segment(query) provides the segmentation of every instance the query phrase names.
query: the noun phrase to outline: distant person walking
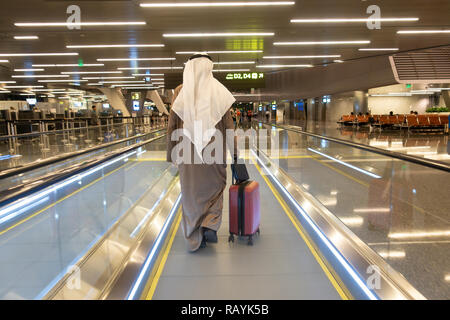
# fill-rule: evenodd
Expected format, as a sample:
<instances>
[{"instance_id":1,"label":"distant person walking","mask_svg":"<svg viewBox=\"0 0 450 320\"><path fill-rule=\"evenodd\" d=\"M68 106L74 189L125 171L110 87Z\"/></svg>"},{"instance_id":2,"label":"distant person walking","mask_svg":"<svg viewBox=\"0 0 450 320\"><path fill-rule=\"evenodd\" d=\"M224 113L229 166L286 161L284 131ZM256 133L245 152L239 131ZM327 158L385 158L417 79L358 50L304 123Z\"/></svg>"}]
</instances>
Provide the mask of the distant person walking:
<instances>
[{"instance_id":1,"label":"distant person walking","mask_svg":"<svg viewBox=\"0 0 450 320\"><path fill-rule=\"evenodd\" d=\"M174 96L173 107L169 115L167 160L178 165L182 197L182 226L187 245L189 251L193 252L206 246L206 242L217 242L217 232L222 222L223 194L227 182L226 159L226 129L234 130L230 109L235 100L232 94L219 82L213 76L213 61L207 54L197 54L190 58L185 67L183 78L183 85L176 88ZM204 160L206 147L215 141L215 134L222 134L223 140L223 153L220 163L205 164ZM178 143L187 144L189 148L183 148L183 156L179 154ZM181 142L177 142L176 133L180 134L182 128ZM189 150L188 158L184 153L187 149Z\"/></svg>"},{"instance_id":2,"label":"distant person walking","mask_svg":"<svg viewBox=\"0 0 450 320\"><path fill-rule=\"evenodd\" d=\"M92 126L96 126L99 125L99 118L96 110L96 106L94 105L92 106L91 115L90 123Z\"/></svg>"}]
</instances>

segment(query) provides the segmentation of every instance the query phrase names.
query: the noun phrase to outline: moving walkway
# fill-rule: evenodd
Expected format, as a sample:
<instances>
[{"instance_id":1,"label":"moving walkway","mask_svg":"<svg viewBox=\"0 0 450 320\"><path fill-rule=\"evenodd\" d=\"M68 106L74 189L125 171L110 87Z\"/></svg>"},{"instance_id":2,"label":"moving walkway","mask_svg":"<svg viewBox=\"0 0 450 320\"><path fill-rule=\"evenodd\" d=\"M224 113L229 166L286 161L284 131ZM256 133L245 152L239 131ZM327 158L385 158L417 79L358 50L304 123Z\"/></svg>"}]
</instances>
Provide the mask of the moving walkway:
<instances>
[{"instance_id":1,"label":"moving walkway","mask_svg":"<svg viewBox=\"0 0 450 320\"><path fill-rule=\"evenodd\" d=\"M186 251L180 226L181 198L176 168L165 161L165 140L162 135L115 150L73 170L63 170L43 181L37 187L3 197L0 203L0 298L5 299L407 299L446 298L450 296L445 274L448 263L448 220L445 216L445 198L441 208L428 203L422 192L439 178L445 184L447 172L341 145L329 140L261 124L258 129L268 129L266 137L275 148L268 150L249 143L246 155L251 178L261 183L261 234L250 248L243 239L228 244L227 197L224 204L223 224L219 234L219 242L193 254ZM404 183L404 172L417 171L431 177L432 181L408 181L414 188L413 196L404 195L398 186ZM430 271L426 273L419 271L425 267Z\"/></svg>"}]
</instances>

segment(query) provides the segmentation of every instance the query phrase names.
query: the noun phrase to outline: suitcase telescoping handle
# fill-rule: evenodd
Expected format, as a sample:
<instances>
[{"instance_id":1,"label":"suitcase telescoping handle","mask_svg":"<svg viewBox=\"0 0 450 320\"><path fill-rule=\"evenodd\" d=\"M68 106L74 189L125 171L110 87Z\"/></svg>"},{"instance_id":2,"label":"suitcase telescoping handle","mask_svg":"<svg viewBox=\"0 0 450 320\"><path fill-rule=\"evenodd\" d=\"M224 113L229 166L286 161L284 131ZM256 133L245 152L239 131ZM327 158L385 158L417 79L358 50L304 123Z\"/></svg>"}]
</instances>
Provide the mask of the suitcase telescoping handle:
<instances>
[{"instance_id":1,"label":"suitcase telescoping handle","mask_svg":"<svg viewBox=\"0 0 450 320\"><path fill-rule=\"evenodd\" d=\"M239 184L249 180L249 175L245 164L243 163L239 163L238 158L235 158L233 164L231 164L232 176L232 183L235 184Z\"/></svg>"}]
</instances>

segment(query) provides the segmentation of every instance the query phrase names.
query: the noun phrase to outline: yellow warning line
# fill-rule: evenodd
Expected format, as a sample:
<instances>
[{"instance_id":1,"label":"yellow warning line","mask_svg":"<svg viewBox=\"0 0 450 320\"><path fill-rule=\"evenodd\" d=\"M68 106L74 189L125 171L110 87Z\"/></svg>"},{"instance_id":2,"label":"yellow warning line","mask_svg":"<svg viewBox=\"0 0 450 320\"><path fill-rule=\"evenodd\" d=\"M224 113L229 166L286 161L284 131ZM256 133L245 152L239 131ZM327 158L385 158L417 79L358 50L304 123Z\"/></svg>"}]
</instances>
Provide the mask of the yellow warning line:
<instances>
[{"instance_id":1,"label":"yellow warning line","mask_svg":"<svg viewBox=\"0 0 450 320\"><path fill-rule=\"evenodd\" d=\"M284 211L293 224L304 241L329 280L339 295L343 300L349 300L350 298L342 288L343 284L339 284L338 282L321 257L306 235L302 228L297 221L293 213L269 180L262 172L258 164L253 160L255 166L263 178L277 200L284 210Z\"/></svg>"},{"instance_id":2,"label":"yellow warning line","mask_svg":"<svg viewBox=\"0 0 450 320\"><path fill-rule=\"evenodd\" d=\"M181 209L179 209L178 214L177 212L178 217L175 223L175 226L170 237L167 245L165 249L160 263L156 272L155 276L150 280L151 282L150 288L147 294L145 299L148 300L152 300L155 291L162 273L164 269L167 259L172 247L174 240L175 237L179 228L182 216L181 211Z\"/></svg>"},{"instance_id":3,"label":"yellow warning line","mask_svg":"<svg viewBox=\"0 0 450 320\"><path fill-rule=\"evenodd\" d=\"M128 164L130 163L128 162L121 166L105 175L95 180L81 188L62 198L57 201L52 203L46 207L29 216L13 225L5 229L0 232L0 236L14 228L35 217L41 213L47 210L69 198L87 188L91 186L99 181L116 172L121 169Z\"/></svg>"}]
</instances>

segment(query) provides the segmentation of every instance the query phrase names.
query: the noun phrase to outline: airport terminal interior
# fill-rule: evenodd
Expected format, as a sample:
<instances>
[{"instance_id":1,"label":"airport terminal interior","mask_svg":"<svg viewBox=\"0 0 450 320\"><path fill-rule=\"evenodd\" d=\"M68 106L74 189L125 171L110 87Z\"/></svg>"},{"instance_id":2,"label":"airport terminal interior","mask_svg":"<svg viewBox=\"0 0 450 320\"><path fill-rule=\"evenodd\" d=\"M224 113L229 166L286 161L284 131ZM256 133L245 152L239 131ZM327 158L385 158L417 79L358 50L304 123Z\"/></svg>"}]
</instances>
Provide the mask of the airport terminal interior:
<instances>
[{"instance_id":1,"label":"airport terminal interior","mask_svg":"<svg viewBox=\"0 0 450 320\"><path fill-rule=\"evenodd\" d=\"M0 31L0 300L450 300L450 0L339 0L254 1L136 0L105 1L1 0ZM186 177L178 165L167 160L169 131L178 86L191 79L185 75L192 57L199 53L212 59L214 76L236 99L229 107L241 161L245 162L250 180L259 184L259 203L252 208L260 217L257 233L230 235L233 223L243 224L248 199L233 201L232 187L237 185L230 168L234 158L229 154L218 243L208 242L193 253L187 248L181 179ZM215 180L204 176L197 178L212 186ZM239 223L230 212L239 211ZM210 87L197 87L200 95Z\"/></svg>"}]
</instances>

